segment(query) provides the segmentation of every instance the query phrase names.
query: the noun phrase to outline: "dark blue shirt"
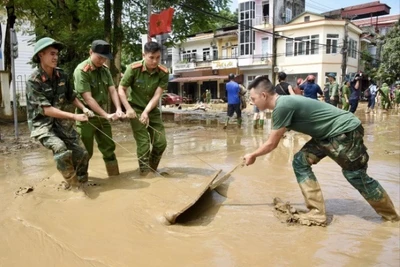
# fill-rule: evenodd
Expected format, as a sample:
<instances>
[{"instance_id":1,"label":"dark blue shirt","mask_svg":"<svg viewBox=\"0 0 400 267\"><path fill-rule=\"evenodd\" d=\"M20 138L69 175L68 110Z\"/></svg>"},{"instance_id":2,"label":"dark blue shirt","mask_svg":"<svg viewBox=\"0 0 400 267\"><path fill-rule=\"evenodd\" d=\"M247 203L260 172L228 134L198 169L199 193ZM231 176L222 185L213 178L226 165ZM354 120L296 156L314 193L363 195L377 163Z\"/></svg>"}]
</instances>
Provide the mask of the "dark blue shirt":
<instances>
[{"instance_id":1,"label":"dark blue shirt","mask_svg":"<svg viewBox=\"0 0 400 267\"><path fill-rule=\"evenodd\" d=\"M350 83L350 86L351 94L349 98L349 100L359 100L361 92L360 88L360 86L358 90L355 89L355 85L357 81L354 81Z\"/></svg>"},{"instance_id":2,"label":"dark blue shirt","mask_svg":"<svg viewBox=\"0 0 400 267\"><path fill-rule=\"evenodd\" d=\"M317 94L318 94L322 95L323 93L319 85L314 83L310 83L308 82L306 83L301 85L300 88L301 89L302 89L304 93L302 94L306 97L308 97L314 99L318 99Z\"/></svg>"},{"instance_id":3,"label":"dark blue shirt","mask_svg":"<svg viewBox=\"0 0 400 267\"><path fill-rule=\"evenodd\" d=\"M239 95L240 89L239 85L235 81L231 81L226 84L227 97L228 99L228 104L240 104L240 99Z\"/></svg>"}]
</instances>

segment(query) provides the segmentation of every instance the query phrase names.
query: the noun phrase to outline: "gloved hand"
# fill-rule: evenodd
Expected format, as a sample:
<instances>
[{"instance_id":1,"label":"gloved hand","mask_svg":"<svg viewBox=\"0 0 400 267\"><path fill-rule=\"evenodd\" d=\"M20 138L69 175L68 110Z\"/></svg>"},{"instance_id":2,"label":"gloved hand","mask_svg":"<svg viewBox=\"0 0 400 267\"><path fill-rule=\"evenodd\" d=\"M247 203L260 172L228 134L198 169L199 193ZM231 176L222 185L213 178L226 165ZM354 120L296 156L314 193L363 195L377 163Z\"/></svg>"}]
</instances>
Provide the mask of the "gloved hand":
<instances>
[{"instance_id":1,"label":"gloved hand","mask_svg":"<svg viewBox=\"0 0 400 267\"><path fill-rule=\"evenodd\" d=\"M83 107L83 113L88 117L94 117L95 116L94 112L89 109L85 107L84 109Z\"/></svg>"}]
</instances>

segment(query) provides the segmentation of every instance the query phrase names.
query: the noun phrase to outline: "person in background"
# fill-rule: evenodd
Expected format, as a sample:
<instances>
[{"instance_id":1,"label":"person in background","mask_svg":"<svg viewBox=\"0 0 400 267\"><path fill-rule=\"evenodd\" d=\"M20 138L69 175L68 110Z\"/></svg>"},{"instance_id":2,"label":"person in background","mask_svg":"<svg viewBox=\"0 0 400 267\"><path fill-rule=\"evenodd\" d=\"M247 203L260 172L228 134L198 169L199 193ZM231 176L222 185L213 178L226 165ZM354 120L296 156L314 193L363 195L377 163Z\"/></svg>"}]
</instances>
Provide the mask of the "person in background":
<instances>
[{"instance_id":1,"label":"person in background","mask_svg":"<svg viewBox=\"0 0 400 267\"><path fill-rule=\"evenodd\" d=\"M339 103L339 86L337 82L336 81L336 75L333 73L329 73L327 76L329 80L329 103L336 107Z\"/></svg>"},{"instance_id":2,"label":"person in background","mask_svg":"<svg viewBox=\"0 0 400 267\"><path fill-rule=\"evenodd\" d=\"M205 103L210 104L211 100L211 93L209 89L207 89L206 92L206 97L205 95L206 99Z\"/></svg>"},{"instance_id":3,"label":"person in background","mask_svg":"<svg viewBox=\"0 0 400 267\"><path fill-rule=\"evenodd\" d=\"M226 129L228 125L230 119L230 117L231 119L235 112L237 116L237 124L238 128L240 128L242 123L241 106L241 99L240 95L241 89L238 83L234 81L235 75L231 72L228 76L229 81L226 85L226 89L228 102L227 115L226 121L224 126L223 129Z\"/></svg>"},{"instance_id":4,"label":"person in background","mask_svg":"<svg viewBox=\"0 0 400 267\"><path fill-rule=\"evenodd\" d=\"M355 112L357 109L360 97L361 92L360 87L360 80L362 77L362 73L357 73L354 78L350 83L350 92L351 92L349 100L350 109L348 110L352 113L356 113Z\"/></svg>"},{"instance_id":5,"label":"person in background","mask_svg":"<svg viewBox=\"0 0 400 267\"><path fill-rule=\"evenodd\" d=\"M345 80L344 84L342 88L342 109L346 111L349 111L350 106L349 103L349 99L351 94L350 89L350 82L349 80Z\"/></svg>"},{"instance_id":6,"label":"person in background","mask_svg":"<svg viewBox=\"0 0 400 267\"><path fill-rule=\"evenodd\" d=\"M264 124L265 112L266 111L260 111L257 106L253 105L253 113L254 111L253 120L253 128L255 129L259 129L257 128L263 129Z\"/></svg>"},{"instance_id":7,"label":"person in background","mask_svg":"<svg viewBox=\"0 0 400 267\"><path fill-rule=\"evenodd\" d=\"M323 93L319 85L315 83L315 76L313 75L308 75L307 77L299 87L303 92L303 96L317 100L318 100L318 95L323 96Z\"/></svg>"},{"instance_id":8,"label":"person in background","mask_svg":"<svg viewBox=\"0 0 400 267\"><path fill-rule=\"evenodd\" d=\"M381 103L381 107L385 113L386 112L387 112L390 107L391 99L390 89L387 83L383 83L381 88L378 91L379 96L380 95Z\"/></svg>"},{"instance_id":9,"label":"person in background","mask_svg":"<svg viewBox=\"0 0 400 267\"><path fill-rule=\"evenodd\" d=\"M86 108L83 104L76 96L74 92L68 76L64 71L57 67L59 51L63 49L64 45L49 37L45 37L37 41L34 47L34 53L31 61L37 65L37 68L30 76L26 84L27 114L28 112L28 125L31 132L31 137L37 140L46 148L52 150L57 169L62 175L66 183L66 188L73 186L78 186L82 183L86 182L88 178L87 167L89 159L88 152L81 145L79 136L74 127L74 121L84 122L88 121L88 116L94 116L93 112ZM81 110L83 114L77 114L73 113L75 107Z\"/></svg>"},{"instance_id":10,"label":"person in background","mask_svg":"<svg viewBox=\"0 0 400 267\"><path fill-rule=\"evenodd\" d=\"M396 88L394 92L394 101L397 109L399 109L400 101L400 81L397 81L396 84Z\"/></svg>"},{"instance_id":11,"label":"person in background","mask_svg":"<svg viewBox=\"0 0 400 267\"><path fill-rule=\"evenodd\" d=\"M368 104L367 108L366 113L370 113L372 110L374 114L375 112L375 108L374 110L376 98L377 93L377 89L376 84L375 82L371 80L371 83L368 89L366 89L370 91L368 99Z\"/></svg>"},{"instance_id":12,"label":"person in background","mask_svg":"<svg viewBox=\"0 0 400 267\"><path fill-rule=\"evenodd\" d=\"M271 82L266 77L258 77L249 85L251 101L261 110L271 109L273 126L267 141L251 153L244 155L243 159L245 166L252 165L258 157L270 153L277 147L284 134L287 130L293 130L311 136L310 140L294 155L292 163L295 175L309 211L298 215L299 223L308 225L313 224L319 225L326 224L327 219L324 200L321 188L311 167L327 157L335 161L342 169L343 175L352 186L359 191L365 199L380 216L389 221L399 221L400 218L388 194L378 181L369 176L367 172L369 156L364 141L364 130L360 120L353 114L323 103L306 98L289 96L281 96L276 93Z\"/></svg>"},{"instance_id":13,"label":"person in background","mask_svg":"<svg viewBox=\"0 0 400 267\"><path fill-rule=\"evenodd\" d=\"M77 122L77 128L83 142L91 158L93 154L94 139L96 141L98 148L102 154L108 176L114 176L119 175L119 167L115 152L116 145L112 139L112 130L110 122L126 116L122 111L120 101L109 68L105 65L106 59L112 59L111 50L111 46L103 40L96 40L92 42L89 52L89 57L78 65L75 69L74 74L74 85L79 98L84 104L95 112L96 116L89 119L89 123L85 123ZM111 114L105 111L109 109L108 104L108 97L109 95L116 108L116 112ZM76 113L82 113L78 109Z\"/></svg>"},{"instance_id":14,"label":"person in background","mask_svg":"<svg viewBox=\"0 0 400 267\"><path fill-rule=\"evenodd\" d=\"M287 76L285 72L279 72L278 75L278 79L279 83L275 86L275 91L276 89L277 94L282 95L293 95L295 94L292 87L289 83L285 82Z\"/></svg>"}]
</instances>

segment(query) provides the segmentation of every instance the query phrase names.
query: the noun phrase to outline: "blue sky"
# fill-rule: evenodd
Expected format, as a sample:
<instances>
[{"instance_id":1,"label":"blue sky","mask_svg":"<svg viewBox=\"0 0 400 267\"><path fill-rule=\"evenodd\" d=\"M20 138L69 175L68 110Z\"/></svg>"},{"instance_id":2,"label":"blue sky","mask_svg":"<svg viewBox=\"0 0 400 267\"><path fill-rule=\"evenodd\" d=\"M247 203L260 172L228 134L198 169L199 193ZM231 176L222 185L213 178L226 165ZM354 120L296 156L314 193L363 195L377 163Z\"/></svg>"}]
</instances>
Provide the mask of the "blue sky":
<instances>
[{"instance_id":1,"label":"blue sky","mask_svg":"<svg viewBox=\"0 0 400 267\"><path fill-rule=\"evenodd\" d=\"M340 8L355 5L376 1L377 0L339 0L331 1L311 0L306 0L306 10L318 13L321 13ZM384 3L391 7L390 15L400 14L400 0L380 0L381 3ZM238 6L238 0L231 0L232 2L231 6L231 10L235 10Z\"/></svg>"}]
</instances>

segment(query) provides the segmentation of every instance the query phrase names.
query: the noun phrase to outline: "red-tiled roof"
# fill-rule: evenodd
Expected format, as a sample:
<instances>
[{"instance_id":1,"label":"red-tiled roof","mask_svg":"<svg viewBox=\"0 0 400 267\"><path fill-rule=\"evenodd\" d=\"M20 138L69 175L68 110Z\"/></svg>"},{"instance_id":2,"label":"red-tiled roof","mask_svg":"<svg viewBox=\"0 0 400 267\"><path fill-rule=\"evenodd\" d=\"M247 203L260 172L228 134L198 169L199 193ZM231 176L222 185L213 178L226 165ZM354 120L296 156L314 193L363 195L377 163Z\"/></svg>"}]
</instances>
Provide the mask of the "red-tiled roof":
<instances>
[{"instance_id":1,"label":"red-tiled roof","mask_svg":"<svg viewBox=\"0 0 400 267\"><path fill-rule=\"evenodd\" d=\"M376 17L372 17L367 19L353 20L352 23L360 27L367 26L375 25L388 24L393 24L397 22L400 18L400 14L396 15L386 16Z\"/></svg>"}]
</instances>

